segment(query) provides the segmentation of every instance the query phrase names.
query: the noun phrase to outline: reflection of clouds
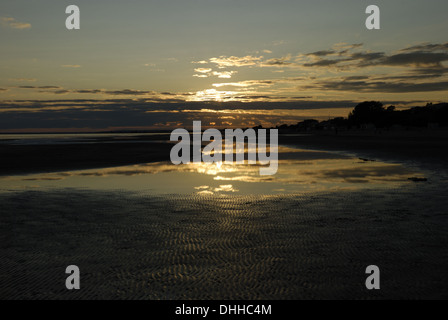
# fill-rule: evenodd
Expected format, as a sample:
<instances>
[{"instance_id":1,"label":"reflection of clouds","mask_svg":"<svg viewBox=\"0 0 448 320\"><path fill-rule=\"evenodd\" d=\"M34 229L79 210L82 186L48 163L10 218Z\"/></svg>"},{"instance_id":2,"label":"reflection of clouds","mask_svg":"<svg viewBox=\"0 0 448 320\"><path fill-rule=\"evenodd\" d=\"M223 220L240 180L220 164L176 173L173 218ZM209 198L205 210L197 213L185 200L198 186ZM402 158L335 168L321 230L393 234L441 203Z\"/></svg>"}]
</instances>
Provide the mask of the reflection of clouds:
<instances>
[{"instance_id":1,"label":"reflection of clouds","mask_svg":"<svg viewBox=\"0 0 448 320\"><path fill-rule=\"evenodd\" d=\"M205 174L210 175L217 175L218 173L225 172L233 172L237 171L238 168L235 166L227 164L223 164L222 162L210 163L206 163L202 162L200 163L192 163L185 166L189 167L191 171L192 170L196 172Z\"/></svg>"},{"instance_id":2,"label":"reflection of clouds","mask_svg":"<svg viewBox=\"0 0 448 320\"><path fill-rule=\"evenodd\" d=\"M43 186L55 186L61 187L74 185L103 187L107 188L119 185L129 188L136 188L143 187L162 192L193 192L200 195L210 195L253 192L261 193L265 192L290 193L307 191L312 192L316 191L355 190L366 187L390 186L409 183L408 177L422 177L422 175L411 171L400 165L377 162L367 163L360 163L356 158L341 157L337 154L313 151L293 150L286 147L281 147L282 154L287 155L284 160L280 160L277 174L270 176L260 176L259 172L260 164L252 165L220 162L216 163L193 163L175 166L168 162L150 163L130 166L33 175L2 178L6 185L11 181L20 181L16 184L29 186L30 181L36 182Z\"/></svg>"},{"instance_id":3,"label":"reflection of clouds","mask_svg":"<svg viewBox=\"0 0 448 320\"><path fill-rule=\"evenodd\" d=\"M101 177L151 175L163 173L197 173L212 176L214 181L234 181L250 183L266 183L271 182L287 184L310 184L318 182L336 182L359 183L405 181L413 172L399 165L377 163L369 166L355 162L351 159L329 159L316 160L279 160L279 170L277 174L272 176L259 176L259 164L254 165L217 162L218 163L193 163L176 166L165 162L137 165L119 168L110 168L95 170L80 171L46 174L20 179L26 181L43 181L60 180L70 177ZM209 189L209 186L204 185L194 188L198 190Z\"/></svg>"},{"instance_id":4,"label":"reflection of clouds","mask_svg":"<svg viewBox=\"0 0 448 320\"><path fill-rule=\"evenodd\" d=\"M193 188L200 191L197 192L197 194L202 195L209 195L217 193L224 192L228 193L230 192L232 193L240 191L236 189L232 186L234 185L228 184L230 185L219 185L219 187L212 188L211 186L201 186Z\"/></svg>"},{"instance_id":5,"label":"reflection of clouds","mask_svg":"<svg viewBox=\"0 0 448 320\"><path fill-rule=\"evenodd\" d=\"M212 195L215 193L213 192L208 190L205 190L197 192L197 194L202 195Z\"/></svg>"},{"instance_id":6,"label":"reflection of clouds","mask_svg":"<svg viewBox=\"0 0 448 320\"><path fill-rule=\"evenodd\" d=\"M213 179L218 181L220 180L225 181L233 181L252 182L265 182L277 180L273 178L275 177L269 176L254 176L242 175L244 176L226 177L221 176L217 176Z\"/></svg>"},{"instance_id":7,"label":"reflection of clouds","mask_svg":"<svg viewBox=\"0 0 448 320\"><path fill-rule=\"evenodd\" d=\"M413 172L399 165L393 165L380 163L367 167L353 162L353 159L331 159L329 160L301 161L293 160L288 160L280 161L278 174L271 176L260 176L255 167L247 166L230 173L222 172L215 176L213 180L220 181L237 181L251 183L268 183L266 182L281 183L286 185L293 184L342 183L354 183L358 184L365 183L381 183L405 181ZM335 167L333 169L328 167Z\"/></svg>"},{"instance_id":8,"label":"reflection of clouds","mask_svg":"<svg viewBox=\"0 0 448 320\"><path fill-rule=\"evenodd\" d=\"M238 192L238 190L233 188L233 185L220 185L219 187L214 189L215 192L221 192L219 191L226 192Z\"/></svg>"},{"instance_id":9,"label":"reflection of clouds","mask_svg":"<svg viewBox=\"0 0 448 320\"><path fill-rule=\"evenodd\" d=\"M199 173L209 175L216 175L220 173L227 173L236 172L240 170L244 170L245 165L224 164L222 162L212 163L203 163L205 162L185 164L176 166L168 162L155 162L157 163L152 163L115 168L94 169L82 171L62 172L45 174L41 174L31 178L22 178L19 180L59 180L65 178L78 176L91 177L107 177L115 175L133 176L149 174L153 174L177 172L182 172ZM249 170L259 170L255 168Z\"/></svg>"},{"instance_id":10,"label":"reflection of clouds","mask_svg":"<svg viewBox=\"0 0 448 320\"><path fill-rule=\"evenodd\" d=\"M209 186L203 185L204 186L200 186L193 188L199 190L211 188Z\"/></svg>"},{"instance_id":11,"label":"reflection of clouds","mask_svg":"<svg viewBox=\"0 0 448 320\"><path fill-rule=\"evenodd\" d=\"M133 176L147 174L154 174L170 172L195 172L195 169L185 167L179 168L169 163L163 163L154 163L138 165L124 167L120 169L113 168L103 169L92 171L87 172L73 173L72 176L80 175L83 176L103 176L120 175Z\"/></svg>"}]
</instances>

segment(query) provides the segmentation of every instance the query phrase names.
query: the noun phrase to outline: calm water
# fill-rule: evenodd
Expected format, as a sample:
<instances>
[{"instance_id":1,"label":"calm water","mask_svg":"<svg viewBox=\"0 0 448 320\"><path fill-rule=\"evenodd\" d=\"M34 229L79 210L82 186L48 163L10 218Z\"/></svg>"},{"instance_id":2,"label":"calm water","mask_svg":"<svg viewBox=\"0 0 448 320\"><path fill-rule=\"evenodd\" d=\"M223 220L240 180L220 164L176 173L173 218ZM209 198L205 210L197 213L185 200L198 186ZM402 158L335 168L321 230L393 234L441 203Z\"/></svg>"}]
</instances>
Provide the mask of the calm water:
<instances>
[{"instance_id":1,"label":"calm water","mask_svg":"<svg viewBox=\"0 0 448 320\"><path fill-rule=\"evenodd\" d=\"M168 162L151 163L120 167L28 175L22 176L0 177L0 191L15 191L31 189L48 190L53 189L72 188L98 190L138 191L153 194L190 194L213 195L268 194L287 194L308 192L325 191L358 190L368 188L386 188L413 184L407 178L414 177L419 177L423 175L400 165L371 161L364 161L357 158L329 152L302 150L285 147L279 147L280 157L277 174L270 176L259 176L259 165L242 165L218 163L211 164L199 163L175 166Z\"/></svg>"},{"instance_id":2,"label":"calm water","mask_svg":"<svg viewBox=\"0 0 448 320\"><path fill-rule=\"evenodd\" d=\"M175 166L170 163L153 163L121 167L4 177L0 177L0 210L2 217L0 232L3 247L0 251L0 268L5 276L0 278L0 298L15 299L306 299L447 298L447 209L446 184L435 183L432 177L425 183L415 183L407 179L423 175L399 164L365 161L343 154L279 147L280 159L277 175L260 177L258 165L195 164ZM66 265L78 265L82 273L82 290L68 291L64 285ZM372 263L381 267L382 290L365 290L365 268Z\"/></svg>"}]
</instances>

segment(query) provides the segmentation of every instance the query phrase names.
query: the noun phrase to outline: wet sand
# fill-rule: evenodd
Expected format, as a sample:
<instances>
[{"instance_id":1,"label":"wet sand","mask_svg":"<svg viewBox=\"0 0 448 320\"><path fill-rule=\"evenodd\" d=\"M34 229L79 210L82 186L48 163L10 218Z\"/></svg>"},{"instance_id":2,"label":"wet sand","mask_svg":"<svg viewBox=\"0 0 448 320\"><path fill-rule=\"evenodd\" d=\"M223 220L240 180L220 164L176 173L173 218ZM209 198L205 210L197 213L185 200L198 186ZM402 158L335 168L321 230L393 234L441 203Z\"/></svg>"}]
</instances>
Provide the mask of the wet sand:
<instances>
[{"instance_id":1,"label":"wet sand","mask_svg":"<svg viewBox=\"0 0 448 320\"><path fill-rule=\"evenodd\" d=\"M334 151L351 152L370 159L411 163L424 167L435 166L446 169L446 165L448 162L448 130L416 131L386 131L373 132L354 131L340 132L339 134L320 132L315 132L305 136L301 135L280 135L279 142L283 144L297 146L303 148Z\"/></svg>"},{"instance_id":2,"label":"wet sand","mask_svg":"<svg viewBox=\"0 0 448 320\"><path fill-rule=\"evenodd\" d=\"M169 160L170 150L174 144L168 143L169 135L151 136L136 136L117 137L113 138L105 137L95 139L95 143L83 144L23 145L19 145L0 143L0 153L3 164L0 168L0 176L85 169L112 167ZM432 169L437 168L444 170L448 161L448 130L438 130L436 131L406 131L373 133L360 131L354 131L342 132L337 135L324 132L315 132L308 135L280 134L279 139L280 144L309 149L348 152L370 159L414 164L420 167ZM287 156L280 154L280 159Z\"/></svg>"},{"instance_id":3,"label":"wet sand","mask_svg":"<svg viewBox=\"0 0 448 320\"><path fill-rule=\"evenodd\" d=\"M217 196L181 195L153 196L128 190L116 191L84 190L77 188L0 193L0 209L2 220L0 227L0 299L330 299L448 299L448 204L446 171L434 169L429 181L400 187L285 195L233 195ZM368 144L364 137L316 137L305 140L310 149L323 148L356 152L377 158L416 160L421 165L427 163L429 168L443 167L444 152L438 149L445 141L429 146L427 140L420 143L427 151L413 157L414 151L394 146L402 139L413 141L404 136L395 141L374 137ZM51 170L79 164L65 161L76 148L67 145L68 153L41 167L33 166L31 155L13 170ZM94 165L136 163L132 152L148 146L131 143L127 154L114 143L110 150L122 160L115 163L105 158ZM81 272L81 291L68 291L65 287L65 268L72 264L79 265ZM381 290L369 291L365 288L365 267L374 264L381 268ZM91 157L108 146L78 146L89 150L83 165L92 167ZM49 154L58 153L60 145Z\"/></svg>"},{"instance_id":4,"label":"wet sand","mask_svg":"<svg viewBox=\"0 0 448 320\"><path fill-rule=\"evenodd\" d=\"M144 163L169 160L170 151L173 145L161 142L139 142L138 140L134 142L115 142L105 141L88 144L28 145L14 145L0 144L0 154L2 158L2 165L0 168L0 176L20 174L74 170L122 166L132 164Z\"/></svg>"},{"instance_id":5,"label":"wet sand","mask_svg":"<svg viewBox=\"0 0 448 320\"><path fill-rule=\"evenodd\" d=\"M334 299L448 299L448 217L446 213L448 199L438 186L421 184L407 190L319 193L312 195L276 196L228 196L224 197L182 196L153 197L139 194L69 190L49 192L30 191L0 195L0 209L2 213L0 267L0 299ZM65 268L73 263L81 269L81 291L65 290ZM381 268L381 290L369 291L365 288L365 268L373 263Z\"/></svg>"}]
</instances>

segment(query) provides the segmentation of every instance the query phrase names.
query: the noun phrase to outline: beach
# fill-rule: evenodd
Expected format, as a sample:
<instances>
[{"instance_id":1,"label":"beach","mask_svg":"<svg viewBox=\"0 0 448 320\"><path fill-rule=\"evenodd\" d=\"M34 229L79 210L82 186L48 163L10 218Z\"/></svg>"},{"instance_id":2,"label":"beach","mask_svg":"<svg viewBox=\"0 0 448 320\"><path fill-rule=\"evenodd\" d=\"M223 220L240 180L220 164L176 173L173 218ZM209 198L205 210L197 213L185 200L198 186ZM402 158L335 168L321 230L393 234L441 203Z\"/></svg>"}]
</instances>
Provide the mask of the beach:
<instances>
[{"instance_id":1,"label":"beach","mask_svg":"<svg viewBox=\"0 0 448 320\"><path fill-rule=\"evenodd\" d=\"M45 142L27 143L15 143L14 139L4 139L0 146L0 152L4 164L0 168L0 176L8 175L83 169L111 167L170 160L170 151L174 142L169 143L169 134L146 135L130 134L128 135L114 135L85 139L71 138L68 143L49 144ZM279 134L279 144L314 150L338 151L367 158L411 164L421 167L429 166L429 169L437 167L443 169L448 161L448 130L442 130L395 131L378 133L362 131L350 131L337 134L330 132L314 132L307 134ZM285 155L280 154L280 158Z\"/></svg>"},{"instance_id":2,"label":"beach","mask_svg":"<svg viewBox=\"0 0 448 320\"><path fill-rule=\"evenodd\" d=\"M0 206L2 213L0 271L0 298L5 299L149 299L153 300L192 299L254 299L273 300L318 299L446 299L448 295L448 249L448 224L446 188L447 172L422 167L420 172L396 164L398 158L390 157L390 163L370 162L339 152L311 151L286 149L279 157L291 162L280 163L278 181L256 180L257 176L247 167L236 173L221 168L220 172L205 171L201 168L174 170L163 162L121 167L115 165L136 163L127 156L126 161L108 163L109 169L95 170L96 164L90 163L90 170L73 171L74 167L59 167L70 172L45 173L41 175L3 176ZM76 264L81 270L81 290L68 291L65 287L65 267ZM381 269L381 290L367 290L365 268L375 264ZM163 194L155 191L163 189L163 180L192 185L185 192L167 187ZM136 184L139 178L145 183L138 189L130 189L128 183ZM427 181L415 182L407 179L415 176L424 177ZM311 147L318 150L317 137ZM101 150L108 147L99 145L92 149ZM143 147L133 142L131 149ZM296 180L284 179L296 175Z\"/></svg>"},{"instance_id":3,"label":"beach","mask_svg":"<svg viewBox=\"0 0 448 320\"><path fill-rule=\"evenodd\" d=\"M129 137L125 135L120 138L112 137L105 137L90 139L80 139L74 138L58 143L38 140L34 143L25 143L21 140L4 139L4 143L0 143L0 152L3 164L0 170L0 175L8 175L69 170L110 167L130 164L169 160L169 153L172 146L165 142L169 139L164 136L135 136Z\"/></svg>"},{"instance_id":4,"label":"beach","mask_svg":"<svg viewBox=\"0 0 448 320\"><path fill-rule=\"evenodd\" d=\"M29 192L1 197L2 216L1 299L298 299L446 299L448 278L446 267L448 261L446 199L440 192L419 189L412 191L391 190L387 192L317 194L313 196L208 198L198 197L166 197L156 198L125 194L73 191L63 191L51 193ZM378 265L382 273L382 288L377 291L366 291L364 269L371 264ZM81 268L81 291L68 291L64 286L66 266L73 264Z\"/></svg>"},{"instance_id":5,"label":"beach","mask_svg":"<svg viewBox=\"0 0 448 320\"><path fill-rule=\"evenodd\" d=\"M396 161L409 164L413 163L421 167L427 166L430 168L435 166L445 168L448 161L448 130L443 129L435 130L429 130L423 129L388 131L383 129L374 131L343 131L336 134L333 132L315 132L301 136L292 134L280 135L279 143L298 146L304 148L336 151L340 151L374 159L380 159L388 161Z\"/></svg>"},{"instance_id":6,"label":"beach","mask_svg":"<svg viewBox=\"0 0 448 320\"><path fill-rule=\"evenodd\" d=\"M448 300L448 43L446 38L448 1L381 1L373 6L362 1L247 1L235 3L220 1L84 1L69 5L62 1L1 0L0 25L0 197L0 300L151 300L149 315L207 315L267 314L281 318L280 313L301 317L296 300Z\"/></svg>"}]
</instances>

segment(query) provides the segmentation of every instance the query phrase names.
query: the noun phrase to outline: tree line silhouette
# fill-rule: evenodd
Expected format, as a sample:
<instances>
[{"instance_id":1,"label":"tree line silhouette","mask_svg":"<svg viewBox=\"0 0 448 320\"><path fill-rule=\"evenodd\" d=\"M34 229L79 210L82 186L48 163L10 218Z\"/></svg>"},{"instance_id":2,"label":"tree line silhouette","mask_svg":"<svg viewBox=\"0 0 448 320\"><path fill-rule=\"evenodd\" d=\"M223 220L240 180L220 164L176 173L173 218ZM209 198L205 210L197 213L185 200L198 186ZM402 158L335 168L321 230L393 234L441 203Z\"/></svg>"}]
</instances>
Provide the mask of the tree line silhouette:
<instances>
[{"instance_id":1,"label":"tree line silhouette","mask_svg":"<svg viewBox=\"0 0 448 320\"><path fill-rule=\"evenodd\" d=\"M448 126L448 103L441 103L435 104L429 103L425 106L414 107L404 110L397 110L393 105L386 107L380 102L376 101L365 101L357 105L350 113L347 118L339 117L319 122L314 119L308 119L293 125L282 125L277 127L280 131L307 131L323 129L353 129L382 128L389 129L394 126L407 128L414 127L430 127L434 128Z\"/></svg>"}]
</instances>

